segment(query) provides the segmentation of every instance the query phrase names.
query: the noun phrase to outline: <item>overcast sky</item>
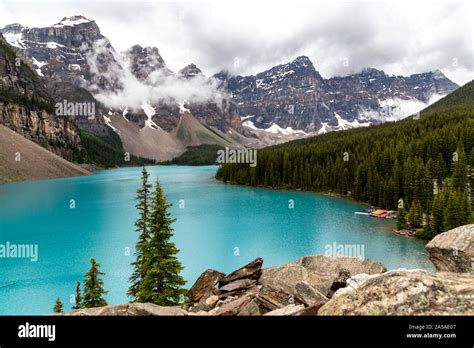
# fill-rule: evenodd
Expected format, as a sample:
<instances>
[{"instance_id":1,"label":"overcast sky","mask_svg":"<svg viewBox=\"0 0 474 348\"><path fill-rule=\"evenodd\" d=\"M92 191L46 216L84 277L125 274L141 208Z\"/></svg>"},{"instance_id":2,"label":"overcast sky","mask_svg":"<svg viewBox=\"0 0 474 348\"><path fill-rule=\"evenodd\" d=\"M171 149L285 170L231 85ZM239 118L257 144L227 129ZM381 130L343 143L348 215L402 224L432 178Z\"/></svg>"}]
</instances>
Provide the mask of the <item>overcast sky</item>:
<instances>
[{"instance_id":1,"label":"overcast sky","mask_svg":"<svg viewBox=\"0 0 474 348\"><path fill-rule=\"evenodd\" d=\"M474 39L472 15L474 11L473 1L344 1L316 1L308 2L251 0L224 0L205 2L194 2L84 1L0 0L0 27L16 22L31 27L49 26L58 22L65 16L80 14L96 21L103 35L107 36L117 51L122 51L135 44L157 47L169 68L176 71L193 61L208 76L225 69L237 74L254 74L276 65L290 61L300 55L307 55L324 78L360 71L364 67L375 67L388 73L405 75L439 69L459 85L474 79Z\"/></svg>"}]
</instances>

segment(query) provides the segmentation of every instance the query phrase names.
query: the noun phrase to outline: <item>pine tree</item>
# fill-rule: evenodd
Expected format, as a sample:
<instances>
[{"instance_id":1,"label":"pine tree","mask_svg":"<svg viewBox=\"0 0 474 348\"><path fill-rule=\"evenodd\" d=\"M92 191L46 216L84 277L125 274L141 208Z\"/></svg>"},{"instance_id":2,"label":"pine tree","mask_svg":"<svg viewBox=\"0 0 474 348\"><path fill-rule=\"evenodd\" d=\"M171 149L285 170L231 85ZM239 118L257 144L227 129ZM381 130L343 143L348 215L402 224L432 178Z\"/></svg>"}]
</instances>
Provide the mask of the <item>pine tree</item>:
<instances>
[{"instance_id":1,"label":"pine tree","mask_svg":"<svg viewBox=\"0 0 474 348\"><path fill-rule=\"evenodd\" d=\"M435 173L434 174L436 178L439 182L443 182L442 181L445 176L446 168L446 163L441 153L439 152L436 157L434 161L434 167L433 169Z\"/></svg>"},{"instance_id":2,"label":"pine tree","mask_svg":"<svg viewBox=\"0 0 474 348\"><path fill-rule=\"evenodd\" d=\"M466 189L465 192L461 192L459 195L459 224L462 225L469 224L469 223L471 212L468 193Z\"/></svg>"},{"instance_id":3,"label":"pine tree","mask_svg":"<svg viewBox=\"0 0 474 348\"><path fill-rule=\"evenodd\" d=\"M161 305L174 305L180 302L186 291L181 288L185 283L185 280L179 275L183 268L176 255L179 251L176 246L171 240L173 233L171 225L176 219L171 218L168 210L171 206L166 200L159 180L157 180L152 200L152 205L149 220L149 234L150 238L147 251L145 255L145 262L147 271L140 284L137 299L138 302L149 302Z\"/></svg>"},{"instance_id":4,"label":"pine tree","mask_svg":"<svg viewBox=\"0 0 474 348\"><path fill-rule=\"evenodd\" d=\"M400 230L406 229L407 227L406 210L403 208L399 208L397 212L397 229Z\"/></svg>"},{"instance_id":5,"label":"pine tree","mask_svg":"<svg viewBox=\"0 0 474 348\"><path fill-rule=\"evenodd\" d=\"M466 187L467 181L467 160L465 152L462 146L458 146L456 152L457 156L457 160L453 162L452 168L453 187L455 190L459 190L464 191Z\"/></svg>"},{"instance_id":6,"label":"pine tree","mask_svg":"<svg viewBox=\"0 0 474 348\"><path fill-rule=\"evenodd\" d=\"M56 300L55 304L53 309L54 313L62 313L64 311L63 306L63 304L59 296Z\"/></svg>"},{"instance_id":7,"label":"pine tree","mask_svg":"<svg viewBox=\"0 0 474 348\"><path fill-rule=\"evenodd\" d=\"M80 286L80 282L78 281L77 280L76 289L75 300L75 304L72 308L72 309L77 310L81 308L82 306L82 299Z\"/></svg>"},{"instance_id":8,"label":"pine tree","mask_svg":"<svg viewBox=\"0 0 474 348\"><path fill-rule=\"evenodd\" d=\"M444 231L447 231L456 227L460 226L460 215L459 217L460 208L458 194L456 191L451 191L448 196L445 210L444 211Z\"/></svg>"},{"instance_id":9,"label":"pine tree","mask_svg":"<svg viewBox=\"0 0 474 348\"><path fill-rule=\"evenodd\" d=\"M432 213L431 225L434 236L444 231L444 206L445 202L444 197L444 192L440 192L434 196L433 201L431 215Z\"/></svg>"},{"instance_id":10,"label":"pine tree","mask_svg":"<svg viewBox=\"0 0 474 348\"><path fill-rule=\"evenodd\" d=\"M100 266L95 260L94 258L91 258L91 267L89 271L85 274L86 279L84 281L83 285L84 291L82 305L83 308L89 308L105 306L107 305L107 301L101 296L109 293L103 289L103 280L99 277L105 274L99 270Z\"/></svg>"},{"instance_id":11,"label":"pine tree","mask_svg":"<svg viewBox=\"0 0 474 348\"><path fill-rule=\"evenodd\" d=\"M410 210L408 214L408 221L411 226L415 228L419 228L423 226L423 217L421 205L419 201L415 200L412 204L410 208Z\"/></svg>"},{"instance_id":12,"label":"pine tree","mask_svg":"<svg viewBox=\"0 0 474 348\"><path fill-rule=\"evenodd\" d=\"M139 213L139 216L135 223L136 232L140 233L138 241L136 245L136 260L132 263L134 270L129 280L130 280L131 284L128 290L127 294L131 297L132 301L136 301L140 284L146 273L146 265L144 261L144 258L147 253L147 249L149 236L148 234L150 197L151 185L148 180L149 178L149 174L144 166L142 172L142 186L137 191L137 196L136 198L137 202L136 207Z\"/></svg>"}]
</instances>

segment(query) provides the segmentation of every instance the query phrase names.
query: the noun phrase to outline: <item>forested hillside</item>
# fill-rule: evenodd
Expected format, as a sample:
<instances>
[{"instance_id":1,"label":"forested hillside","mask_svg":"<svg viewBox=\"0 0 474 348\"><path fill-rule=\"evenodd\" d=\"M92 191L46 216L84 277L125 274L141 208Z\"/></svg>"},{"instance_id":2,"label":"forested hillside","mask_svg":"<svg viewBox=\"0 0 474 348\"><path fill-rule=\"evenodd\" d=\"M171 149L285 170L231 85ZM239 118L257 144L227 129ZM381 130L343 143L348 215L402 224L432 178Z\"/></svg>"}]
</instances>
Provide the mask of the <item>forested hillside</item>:
<instances>
[{"instance_id":1,"label":"forested hillside","mask_svg":"<svg viewBox=\"0 0 474 348\"><path fill-rule=\"evenodd\" d=\"M218 151L223 149L223 147L219 145L211 144L203 144L198 146L188 146L185 152L179 156L175 158L170 161L162 162L161 164L191 165L196 166L207 165L211 165L215 164L218 156Z\"/></svg>"},{"instance_id":2,"label":"forested hillside","mask_svg":"<svg viewBox=\"0 0 474 348\"><path fill-rule=\"evenodd\" d=\"M470 222L470 206L468 202L469 182L469 171L474 165L474 81L467 84L421 112L420 117L411 117L395 123L388 123L378 126L332 133L267 148L258 152L258 164L254 169L247 164L225 164L217 171L217 179L238 184L338 193L380 207L399 210L398 228L424 228L418 235L429 238L440 232Z\"/></svg>"},{"instance_id":3,"label":"forested hillside","mask_svg":"<svg viewBox=\"0 0 474 348\"><path fill-rule=\"evenodd\" d=\"M85 130L81 130L80 134L81 140L85 150L80 153L78 161L80 163L86 163L95 165L99 167L110 168L120 166L136 166L155 163L155 161L135 156L130 154L128 161L126 158L122 143L120 137L115 132L110 129L106 129L106 135L101 136Z\"/></svg>"}]
</instances>

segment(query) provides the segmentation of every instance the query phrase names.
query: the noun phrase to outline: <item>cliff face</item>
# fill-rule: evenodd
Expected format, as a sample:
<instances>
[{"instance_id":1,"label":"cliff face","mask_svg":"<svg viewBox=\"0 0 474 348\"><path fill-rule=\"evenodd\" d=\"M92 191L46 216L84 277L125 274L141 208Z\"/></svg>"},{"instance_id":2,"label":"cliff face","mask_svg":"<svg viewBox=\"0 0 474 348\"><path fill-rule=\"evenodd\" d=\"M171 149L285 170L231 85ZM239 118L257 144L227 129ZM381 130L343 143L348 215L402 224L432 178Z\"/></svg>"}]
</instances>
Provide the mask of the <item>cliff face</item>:
<instances>
[{"instance_id":1,"label":"cliff face","mask_svg":"<svg viewBox=\"0 0 474 348\"><path fill-rule=\"evenodd\" d=\"M74 149L80 149L80 140L78 130L74 124L64 117L56 117L51 114L44 111L39 111L29 110L25 107L16 104L0 103L0 123L4 125L25 137L39 144L66 159L71 160L75 160Z\"/></svg>"},{"instance_id":2,"label":"cliff face","mask_svg":"<svg viewBox=\"0 0 474 348\"><path fill-rule=\"evenodd\" d=\"M55 116L53 101L44 84L25 61L16 55L0 34L0 123L29 139L45 147L67 159L73 159L81 148L78 130L73 121L65 117Z\"/></svg>"}]
</instances>

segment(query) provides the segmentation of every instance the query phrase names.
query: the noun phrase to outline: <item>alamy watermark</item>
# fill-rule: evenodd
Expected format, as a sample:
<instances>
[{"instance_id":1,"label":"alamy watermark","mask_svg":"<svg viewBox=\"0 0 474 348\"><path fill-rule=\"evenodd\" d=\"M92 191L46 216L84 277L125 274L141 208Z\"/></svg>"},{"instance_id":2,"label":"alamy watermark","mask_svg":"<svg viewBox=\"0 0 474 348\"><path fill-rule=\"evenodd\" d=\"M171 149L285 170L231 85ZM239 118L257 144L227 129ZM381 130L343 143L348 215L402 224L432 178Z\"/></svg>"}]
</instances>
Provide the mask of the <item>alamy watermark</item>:
<instances>
[{"instance_id":1,"label":"alamy watermark","mask_svg":"<svg viewBox=\"0 0 474 348\"><path fill-rule=\"evenodd\" d=\"M35 339L40 338L45 338L49 341L55 341L56 335L56 326L52 324L50 325L46 324L42 325L35 324L31 324L27 321L26 323L18 327L18 338L31 338Z\"/></svg>"},{"instance_id":2,"label":"alamy watermark","mask_svg":"<svg viewBox=\"0 0 474 348\"><path fill-rule=\"evenodd\" d=\"M90 119L95 119L95 102L69 102L66 100L64 100L55 104L55 112L57 116L70 116L75 117L82 116L86 116Z\"/></svg>"},{"instance_id":3,"label":"alamy watermark","mask_svg":"<svg viewBox=\"0 0 474 348\"><path fill-rule=\"evenodd\" d=\"M217 153L218 156L216 162L220 164L231 163L249 163L250 167L256 167L257 163L257 149L231 149L225 146L225 149L218 150Z\"/></svg>"},{"instance_id":4,"label":"alamy watermark","mask_svg":"<svg viewBox=\"0 0 474 348\"><path fill-rule=\"evenodd\" d=\"M325 245L325 256L343 256L350 257L365 258L365 244L340 244L333 242L334 243Z\"/></svg>"},{"instance_id":5,"label":"alamy watermark","mask_svg":"<svg viewBox=\"0 0 474 348\"><path fill-rule=\"evenodd\" d=\"M0 259L5 258L21 258L30 259L31 262L35 262L38 261L38 244L17 244L11 243L8 241L4 244L0 244Z\"/></svg>"}]
</instances>

